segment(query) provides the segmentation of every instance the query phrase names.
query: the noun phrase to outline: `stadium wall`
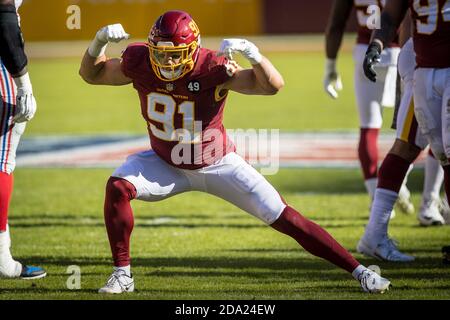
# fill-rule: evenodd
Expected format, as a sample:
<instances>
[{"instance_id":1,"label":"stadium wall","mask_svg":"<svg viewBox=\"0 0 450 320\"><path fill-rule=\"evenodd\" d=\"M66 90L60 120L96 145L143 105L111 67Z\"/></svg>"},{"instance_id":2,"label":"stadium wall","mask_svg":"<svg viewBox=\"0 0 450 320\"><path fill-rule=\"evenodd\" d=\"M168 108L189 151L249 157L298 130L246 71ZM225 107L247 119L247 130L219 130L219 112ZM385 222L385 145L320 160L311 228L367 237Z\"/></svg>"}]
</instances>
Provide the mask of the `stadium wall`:
<instances>
[{"instance_id":1,"label":"stadium wall","mask_svg":"<svg viewBox=\"0 0 450 320\"><path fill-rule=\"evenodd\" d=\"M321 0L317 1L305 0L170 0L25 0L19 12L22 18L22 29L27 41L51 41L84 40L91 39L99 28L106 25L120 22L134 39L146 38L150 27L161 13L168 10L179 9L187 11L194 17L204 36L220 36L255 35L283 33L324 32L328 16L333 0ZM349 31L354 29L354 22L349 22Z\"/></svg>"},{"instance_id":2,"label":"stadium wall","mask_svg":"<svg viewBox=\"0 0 450 320\"><path fill-rule=\"evenodd\" d=\"M271 34L296 33L321 33L325 31L328 19L334 0L320 0L316 1L310 0L264 0L262 5L263 11L263 24L262 29L264 33ZM356 16L353 11L350 19L347 24L347 31L355 31L357 26Z\"/></svg>"},{"instance_id":3,"label":"stadium wall","mask_svg":"<svg viewBox=\"0 0 450 320\"><path fill-rule=\"evenodd\" d=\"M216 35L254 35L262 33L262 0L197 0L193 1L179 0L172 0L168 1L162 0L25 0L19 12L22 18L22 29L27 41L78 40L91 39L99 28L106 25L116 23L122 23L126 31L135 38L146 38L151 26L160 14L168 10L178 9L188 11L195 19L203 35L209 36ZM68 19L70 24L73 14L66 12L71 5L77 5L80 9L80 29L69 29L67 25Z\"/></svg>"}]
</instances>

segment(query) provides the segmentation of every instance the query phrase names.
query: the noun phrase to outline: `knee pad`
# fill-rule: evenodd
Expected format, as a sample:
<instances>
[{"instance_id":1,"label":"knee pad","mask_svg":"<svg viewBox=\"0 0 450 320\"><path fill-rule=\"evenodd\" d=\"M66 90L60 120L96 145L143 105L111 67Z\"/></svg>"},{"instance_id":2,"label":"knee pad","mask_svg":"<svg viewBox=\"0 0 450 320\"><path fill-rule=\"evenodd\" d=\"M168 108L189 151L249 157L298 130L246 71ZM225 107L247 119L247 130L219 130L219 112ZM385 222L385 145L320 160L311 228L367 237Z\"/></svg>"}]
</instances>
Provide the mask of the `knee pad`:
<instances>
[{"instance_id":1,"label":"knee pad","mask_svg":"<svg viewBox=\"0 0 450 320\"><path fill-rule=\"evenodd\" d=\"M106 192L107 196L114 200L121 200L125 199L129 201L136 197L136 189L133 184L124 179L119 178L115 177L110 177L106 185Z\"/></svg>"}]
</instances>

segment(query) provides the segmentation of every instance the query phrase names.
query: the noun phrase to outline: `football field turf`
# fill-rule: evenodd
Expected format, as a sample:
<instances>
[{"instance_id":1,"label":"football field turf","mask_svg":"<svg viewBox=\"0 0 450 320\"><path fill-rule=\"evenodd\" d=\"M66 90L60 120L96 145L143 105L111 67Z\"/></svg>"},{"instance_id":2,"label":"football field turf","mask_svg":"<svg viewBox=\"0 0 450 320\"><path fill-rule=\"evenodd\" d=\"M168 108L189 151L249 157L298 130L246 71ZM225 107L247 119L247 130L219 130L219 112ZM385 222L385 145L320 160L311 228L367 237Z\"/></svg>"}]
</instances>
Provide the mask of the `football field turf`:
<instances>
[{"instance_id":1,"label":"football field turf","mask_svg":"<svg viewBox=\"0 0 450 320\"><path fill-rule=\"evenodd\" d=\"M10 221L14 256L24 262L44 266L48 272L47 278L35 281L0 280L0 299L450 299L449 267L442 265L440 247L450 244L450 227L420 228L414 216L397 215L390 225L390 232L404 251L416 256L416 262L405 264L384 263L355 254L366 265L377 264L394 285L391 291L379 296L364 294L350 275L328 263L307 253L293 240L265 226L259 221L224 201L196 192L185 194L157 203L133 202L135 227L132 238L132 263L136 286L136 293L111 297L97 294L97 289L105 283L111 271L110 251L103 220L104 185L113 169L36 169L18 167L15 172L15 187L11 206ZM285 77L286 86L278 95L269 97L243 96L231 93L225 112L225 125L230 128L276 128L286 131L357 131L358 118L354 102L351 53L347 51L341 57L339 64L345 87L339 100L331 101L322 90L323 58L322 52L284 52L267 54ZM82 82L78 75L79 59L30 59L30 70L38 103L38 112L27 128L25 136L44 135L146 133L145 124L141 118L137 97L132 87L108 87L90 86ZM326 229L352 253L368 219L368 198L363 186L359 169L283 169L276 175L267 177L291 205ZM409 183L415 205L419 206L423 173L420 169L412 172ZM81 271L81 289L72 291L67 288L68 266L78 266ZM386 110L384 130L388 131L392 110Z\"/></svg>"},{"instance_id":2,"label":"football field turf","mask_svg":"<svg viewBox=\"0 0 450 320\"><path fill-rule=\"evenodd\" d=\"M222 200L196 192L185 194L157 203L133 202L135 221L131 250L136 292L113 297L100 295L95 291L106 282L111 270L110 254L102 213L104 184L111 170L107 169L24 169L16 171L16 187L13 200L11 222L14 255L23 261L41 265L49 271L47 278L35 281L0 280L1 299L449 299L450 280L448 276L449 268L441 263L440 247L448 241L449 227L420 228L415 218L398 213L390 225L391 235L400 241L402 249L416 256L416 262L405 264L384 263L355 254L365 265L376 264L381 267L382 274L392 280L393 288L383 295L369 295L362 292L358 283L345 272L301 249L295 241L265 226L261 222ZM305 215L324 227L339 241L353 253L368 217L368 200L360 182L360 172L355 169L285 169L269 179L288 201ZM67 280L71 283L67 269L71 265L79 266L81 271L81 290L67 290ZM422 176L421 172L413 172L410 185L413 191L418 192ZM418 195L414 193L413 201L418 205Z\"/></svg>"}]
</instances>

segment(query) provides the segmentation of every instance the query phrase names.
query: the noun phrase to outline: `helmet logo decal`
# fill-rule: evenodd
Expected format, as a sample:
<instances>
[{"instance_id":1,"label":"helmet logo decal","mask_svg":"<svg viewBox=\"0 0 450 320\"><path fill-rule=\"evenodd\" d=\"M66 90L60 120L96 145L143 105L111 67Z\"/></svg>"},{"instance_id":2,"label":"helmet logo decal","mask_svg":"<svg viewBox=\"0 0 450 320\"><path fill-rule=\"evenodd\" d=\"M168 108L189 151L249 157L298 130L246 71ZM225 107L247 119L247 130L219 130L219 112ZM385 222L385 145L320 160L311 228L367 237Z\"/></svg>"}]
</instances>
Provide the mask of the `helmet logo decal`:
<instances>
[{"instance_id":1,"label":"helmet logo decal","mask_svg":"<svg viewBox=\"0 0 450 320\"><path fill-rule=\"evenodd\" d=\"M194 21L192 19L188 24L194 35L196 37L198 36L200 32L198 27Z\"/></svg>"}]
</instances>

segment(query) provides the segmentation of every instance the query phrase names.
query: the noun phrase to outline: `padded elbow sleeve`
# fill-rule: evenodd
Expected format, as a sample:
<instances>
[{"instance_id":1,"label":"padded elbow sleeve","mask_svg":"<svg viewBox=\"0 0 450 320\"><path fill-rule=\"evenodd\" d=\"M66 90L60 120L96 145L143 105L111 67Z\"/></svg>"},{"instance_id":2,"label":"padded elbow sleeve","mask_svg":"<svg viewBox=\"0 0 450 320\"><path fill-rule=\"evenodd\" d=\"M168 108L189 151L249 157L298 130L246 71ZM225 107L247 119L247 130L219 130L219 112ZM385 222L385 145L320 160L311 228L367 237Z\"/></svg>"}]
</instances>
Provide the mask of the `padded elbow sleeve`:
<instances>
[{"instance_id":1,"label":"padded elbow sleeve","mask_svg":"<svg viewBox=\"0 0 450 320\"><path fill-rule=\"evenodd\" d=\"M28 62L24 50L24 43L17 16L16 10L14 5L0 5L0 56L3 63L9 72L13 75L17 74L24 69Z\"/></svg>"}]
</instances>

